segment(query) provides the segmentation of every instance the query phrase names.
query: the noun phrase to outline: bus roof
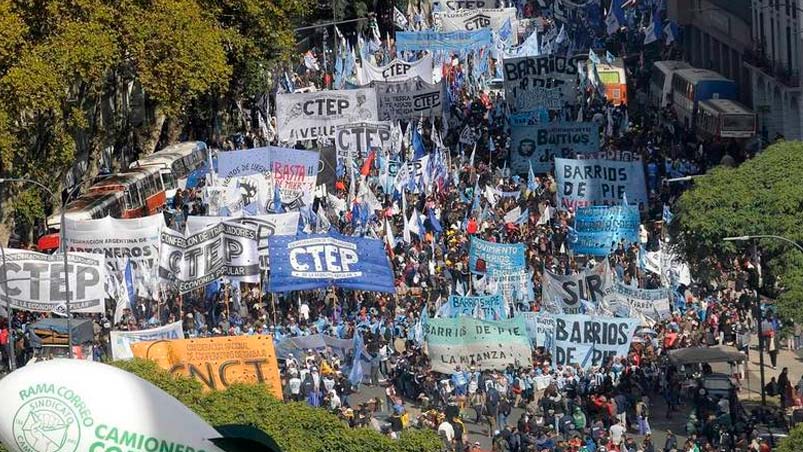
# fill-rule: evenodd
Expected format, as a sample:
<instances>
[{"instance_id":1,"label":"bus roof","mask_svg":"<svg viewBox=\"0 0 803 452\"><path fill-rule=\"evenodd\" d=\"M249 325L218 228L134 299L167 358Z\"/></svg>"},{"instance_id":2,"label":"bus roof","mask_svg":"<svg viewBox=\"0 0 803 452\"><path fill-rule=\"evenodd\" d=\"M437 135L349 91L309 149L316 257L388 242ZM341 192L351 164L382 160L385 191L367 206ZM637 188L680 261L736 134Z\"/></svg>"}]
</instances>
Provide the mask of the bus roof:
<instances>
[{"instance_id":1,"label":"bus roof","mask_svg":"<svg viewBox=\"0 0 803 452\"><path fill-rule=\"evenodd\" d=\"M109 187L123 186L125 187L145 178L146 177L157 172L157 169L145 168L136 168L122 173L116 173L101 178L92 185L89 190L90 192L95 191L98 189L105 189Z\"/></svg>"},{"instance_id":2,"label":"bus roof","mask_svg":"<svg viewBox=\"0 0 803 452\"><path fill-rule=\"evenodd\" d=\"M193 141L189 142L184 142L168 146L156 152L131 163L130 168L134 168L151 165L159 165L164 166L167 170L177 160L186 156L190 155L198 150L206 150L206 144L201 141Z\"/></svg>"},{"instance_id":3,"label":"bus roof","mask_svg":"<svg viewBox=\"0 0 803 452\"><path fill-rule=\"evenodd\" d=\"M681 69L687 69L692 67L688 62L677 60L665 60L654 62L654 66L658 68L663 72L680 70Z\"/></svg>"},{"instance_id":4,"label":"bus roof","mask_svg":"<svg viewBox=\"0 0 803 452\"><path fill-rule=\"evenodd\" d=\"M123 193L119 191L106 191L104 192L90 192L82 195L67 204L65 211L65 217L75 220L91 220L93 211L100 209L105 209L117 203L121 203ZM60 229L60 213L56 212L47 218L47 225L49 229Z\"/></svg>"},{"instance_id":5,"label":"bus roof","mask_svg":"<svg viewBox=\"0 0 803 452\"><path fill-rule=\"evenodd\" d=\"M702 81L725 81L732 82L732 80L727 78L720 74L711 70L695 68L688 68L684 69L680 69L675 72L675 76L682 78L693 84Z\"/></svg>"},{"instance_id":6,"label":"bus roof","mask_svg":"<svg viewBox=\"0 0 803 452\"><path fill-rule=\"evenodd\" d=\"M749 108L735 101L726 99L710 99L708 100L700 101L699 106L705 109L723 114L739 114L750 115L754 114Z\"/></svg>"}]
</instances>

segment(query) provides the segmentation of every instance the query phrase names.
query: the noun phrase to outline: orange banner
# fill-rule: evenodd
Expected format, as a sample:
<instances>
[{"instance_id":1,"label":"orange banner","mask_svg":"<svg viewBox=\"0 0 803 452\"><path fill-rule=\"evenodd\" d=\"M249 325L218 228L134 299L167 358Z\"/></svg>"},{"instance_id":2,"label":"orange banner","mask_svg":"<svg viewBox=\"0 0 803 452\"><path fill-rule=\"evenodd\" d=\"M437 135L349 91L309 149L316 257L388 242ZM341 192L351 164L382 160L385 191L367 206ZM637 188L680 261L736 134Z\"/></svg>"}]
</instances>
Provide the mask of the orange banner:
<instances>
[{"instance_id":1,"label":"orange banner","mask_svg":"<svg viewBox=\"0 0 803 452\"><path fill-rule=\"evenodd\" d=\"M232 336L208 338L152 341L131 344L132 353L136 357L154 361L161 367L171 372L193 377L201 381L207 390L222 390L234 383L264 383L278 399L282 399L282 388L272 336L258 335L256 336Z\"/></svg>"}]
</instances>

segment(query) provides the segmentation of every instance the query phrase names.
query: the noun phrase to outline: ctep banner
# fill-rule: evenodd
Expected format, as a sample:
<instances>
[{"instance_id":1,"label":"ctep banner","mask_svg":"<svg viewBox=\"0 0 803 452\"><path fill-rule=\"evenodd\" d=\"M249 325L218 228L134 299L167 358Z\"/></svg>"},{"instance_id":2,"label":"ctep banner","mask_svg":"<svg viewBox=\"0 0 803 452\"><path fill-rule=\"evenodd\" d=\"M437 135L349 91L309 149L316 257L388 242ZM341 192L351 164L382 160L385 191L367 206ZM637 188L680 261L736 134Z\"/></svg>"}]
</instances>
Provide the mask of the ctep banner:
<instances>
[{"instance_id":1,"label":"ctep banner","mask_svg":"<svg viewBox=\"0 0 803 452\"><path fill-rule=\"evenodd\" d=\"M634 332L641 322L637 319L625 318L616 318L581 315L555 315L555 338L552 356L555 365L564 366L580 365L584 369L604 364L610 357L627 357Z\"/></svg>"},{"instance_id":2,"label":"ctep banner","mask_svg":"<svg viewBox=\"0 0 803 452\"><path fill-rule=\"evenodd\" d=\"M258 251L260 259L260 268L264 270L269 269L269 237L276 236L293 236L297 235L300 216L300 212L289 212L278 214L269 214L240 217L198 216L189 216L186 221L187 234L195 234L208 227L223 222L228 222L248 225L257 228L259 241L258 246Z\"/></svg>"},{"instance_id":3,"label":"ctep banner","mask_svg":"<svg viewBox=\"0 0 803 452\"><path fill-rule=\"evenodd\" d=\"M0 272L7 280L7 292L4 284L0 284L0 301L4 307L8 302L12 309L37 312L66 312L66 301L64 259L62 254L51 255L17 249L5 249L5 264L0 266L4 270ZM67 275L69 279L70 309L72 313L105 313L106 284L107 272L104 255L99 254L75 252L67 252L68 264Z\"/></svg>"},{"instance_id":4,"label":"ctep banner","mask_svg":"<svg viewBox=\"0 0 803 452\"><path fill-rule=\"evenodd\" d=\"M259 282L260 272L258 248L258 233L256 228L250 225L224 222L203 229L196 233L183 234L165 227L161 234L161 241L159 275L162 279L175 283L180 293L186 293L205 286L213 281L225 276L244 282L254 283Z\"/></svg>"},{"instance_id":5,"label":"ctep banner","mask_svg":"<svg viewBox=\"0 0 803 452\"><path fill-rule=\"evenodd\" d=\"M395 293L393 272L385 250L383 241L372 239L344 236L334 233L313 235L299 235L295 237L271 237L270 244L271 268L269 286L269 290L275 293L320 288L332 286L360 290Z\"/></svg>"},{"instance_id":6,"label":"ctep banner","mask_svg":"<svg viewBox=\"0 0 803 452\"><path fill-rule=\"evenodd\" d=\"M130 346L135 357L153 361L160 367L170 372L197 378L202 383L205 390L223 390L232 384L239 383L251 384L256 383L265 385L276 398L282 399L282 389L277 360L272 337L267 335L254 335L252 336L234 336L135 343Z\"/></svg>"},{"instance_id":7,"label":"ctep banner","mask_svg":"<svg viewBox=\"0 0 803 452\"><path fill-rule=\"evenodd\" d=\"M511 364L518 368L530 365L532 351L524 320L519 317L496 321L480 320L469 317L457 317L455 318L432 318L424 326L427 349L433 371L449 374L455 371L457 366L464 368L474 365L478 370L502 370Z\"/></svg>"},{"instance_id":8,"label":"ctep banner","mask_svg":"<svg viewBox=\"0 0 803 452\"><path fill-rule=\"evenodd\" d=\"M306 93L288 93L276 95L276 108L277 128L280 141L288 142L292 145L296 141L309 141L324 137L335 137L335 127L339 125L364 121L374 121L379 120L377 113L377 99L376 92L369 88L349 90L330 90Z\"/></svg>"},{"instance_id":9,"label":"ctep banner","mask_svg":"<svg viewBox=\"0 0 803 452\"><path fill-rule=\"evenodd\" d=\"M302 150L269 146L245 150L222 152L218 153L218 183L227 189L227 206L230 212L236 212L253 203L257 203L263 207L262 211L271 211L274 197L274 184L278 185L282 204L295 211L303 205L312 205L319 167L319 153L315 151Z\"/></svg>"},{"instance_id":10,"label":"ctep banner","mask_svg":"<svg viewBox=\"0 0 803 452\"><path fill-rule=\"evenodd\" d=\"M114 360L126 360L135 358L131 349L131 344L150 341L167 340L184 339L184 334L181 320L159 327L145 330L125 331L110 331L110 337L112 356Z\"/></svg>"},{"instance_id":11,"label":"ctep banner","mask_svg":"<svg viewBox=\"0 0 803 452\"><path fill-rule=\"evenodd\" d=\"M495 243L472 237L469 252L469 265L471 273L480 274L484 274L490 271L515 271L525 269L525 248L522 243L508 244L503 244Z\"/></svg>"},{"instance_id":12,"label":"ctep banner","mask_svg":"<svg viewBox=\"0 0 803 452\"><path fill-rule=\"evenodd\" d=\"M511 150L510 169L513 174L527 174L531 165L535 173L548 173L552 171L555 157L573 157L577 154L596 152L600 150L600 139L599 126L592 122L552 122L532 125L520 124L514 124L511 128Z\"/></svg>"},{"instance_id":13,"label":"ctep banner","mask_svg":"<svg viewBox=\"0 0 803 452\"><path fill-rule=\"evenodd\" d=\"M375 81L370 85L376 89L378 101L378 116L381 121L417 120L423 117L440 117L443 111L444 95L442 91L442 81L432 85L416 77L405 80L388 82Z\"/></svg>"},{"instance_id":14,"label":"ctep banner","mask_svg":"<svg viewBox=\"0 0 803 452\"><path fill-rule=\"evenodd\" d=\"M580 160L555 158L555 177L557 185L558 209L565 210L594 205L618 205L623 203L623 198L627 197L628 201L641 207L646 205L648 200L642 163L637 161L626 162L606 160Z\"/></svg>"},{"instance_id":15,"label":"ctep banner","mask_svg":"<svg viewBox=\"0 0 803 452\"><path fill-rule=\"evenodd\" d=\"M598 304L603 303L612 290L614 283L608 260L604 258L591 269L586 269L579 273L571 275L558 275L546 270L543 277L542 294L542 300L546 303L556 303L562 310L564 314L579 314L583 312L582 301Z\"/></svg>"},{"instance_id":16,"label":"ctep banner","mask_svg":"<svg viewBox=\"0 0 803 452\"><path fill-rule=\"evenodd\" d=\"M374 81L403 81L417 76L427 83L432 83L433 69L433 59L432 54L428 54L414 62L407 62L399 59L395 59L385 66L377 66L365 60L362 67L362 84L368 84Z\"/></svg>"},{"instance_id":17,"label":"ctep banner","mask_svg":"<svg viewBox=\"0 0 803 452\"><path fill-rule=\"evenodd\" d=\"M372 121L341 125L336 127L335 144L337 161L344 163L344 167L349 168L345 163L349 161L349 155L353 159L360 157L365 157L372 148L389 149L392 132L392 123L388 121Z\"/></svg>"},{"instance_id":18,"label":"ctep banner","mask_svg":"<svg viewBox=\"0 0 803 452\"><path fill-rule=\"evenodd\" d=\"M487 8L470 10L466 9L462 10L441 12L434 15L435 19L440 21L443 32L460 31L474 31L484 29L489 29L495 31L499 31L508 19L510 20L513 30L517 30L516 14L517 10L514 6L513 8ZM513 44L517 43L517 32L513 32L511 36L513 40Z\"/></svg>"},{"instance_id":19,"label":"ctep banner","mask_svg":"<svg viewBox=\"0 0 803 452\"><path fill-rule=\"evenodd\" d=\"M490 320L498 320L506 318L505 305L504 298L498 294L485 296L468 296L450 295L447 302L442 309L441 314L446 317L450 318L463 316L476 317L478 313L480 318Z\"/></svg>"},{"instance_id":20,"label":"ctep banner","mask_svg":"<svg viewBox=\"0 0 803 452\"><path fill-rule=\"evenodd\" d=\"M578 236L576 241L570 242L570 246L576 254L582 254L598 256L607 256L622 240L626 243L639 243L639 235L640 215L637 206L633 205L626 206L592 206L578 208L575 219L575 230Z\"/></svg>"}]
</instances>

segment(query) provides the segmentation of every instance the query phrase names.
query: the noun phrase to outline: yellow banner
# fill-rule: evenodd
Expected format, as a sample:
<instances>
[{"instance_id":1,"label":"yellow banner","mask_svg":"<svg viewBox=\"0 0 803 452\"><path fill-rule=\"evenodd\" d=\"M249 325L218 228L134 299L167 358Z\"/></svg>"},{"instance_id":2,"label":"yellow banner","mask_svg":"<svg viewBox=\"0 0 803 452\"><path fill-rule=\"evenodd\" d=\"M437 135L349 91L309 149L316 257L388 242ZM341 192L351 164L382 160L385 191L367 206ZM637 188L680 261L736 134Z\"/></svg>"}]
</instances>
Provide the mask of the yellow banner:
<instances>
[{"instance_id":1,"label":"yellow banner","mask_svg":"<svg viewBox=\"0 0 803 452\"><path fill-rule=\"evenodd\" d=\"M222 390L234 383L264 383L277 398L282 399L282 389L277 360L272 337L263 335L255 336L232 336L208 338L152 341L131 344L132 353L136 357L153 361L166 370L195 378L202 382L206 390Z\"/></svg>"}]
</instances>

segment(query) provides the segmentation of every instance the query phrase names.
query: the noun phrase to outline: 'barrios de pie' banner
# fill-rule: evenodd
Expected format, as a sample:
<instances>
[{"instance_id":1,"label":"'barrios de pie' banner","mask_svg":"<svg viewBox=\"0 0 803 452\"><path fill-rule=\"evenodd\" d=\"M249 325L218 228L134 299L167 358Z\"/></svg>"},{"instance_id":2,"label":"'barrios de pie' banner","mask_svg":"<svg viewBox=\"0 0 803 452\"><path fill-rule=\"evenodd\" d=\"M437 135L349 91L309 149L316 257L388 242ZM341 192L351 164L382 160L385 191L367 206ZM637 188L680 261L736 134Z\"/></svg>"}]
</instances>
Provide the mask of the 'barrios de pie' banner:
<instances>
[{"instance_id":1,"label":"'barrios de pie' banner","mask_svg":"<svg viewBox=\"0 0 803 452\"><path fill-rule=\"evenodd\" d=\"M565 210L594 205L617 205L622 204L625 194L629 203L644 205L648 202L643 167L641 162L626 162L606 160L582 160L555 158L555 176L557 187L558 209Z\"/></svg>"},{"instance_id":2,"label":"'barrios de pie' banner","mask_svg":"<svg viewBox=\"0 0 803 452\"><path fill-rule=\"evenodd\" d=\"M362 84L368 84L374 81L399 81L409 79L417 76L427 83L432 83L433 67L433 59L431 53L414 62L407 62L399 59L395 59L390 63L384 66L376 66L368 61L363 61L362 72Z\"/></svg>"},{"instance_id":3,"label":"'barrios de pie' banner","mask_svg":"<svg viewBox=\"0 0 803 452\"><path fill-rule=\"evenodd\" d=\"M513 271L525 269L525 248L522 243L508 244L503 244L495 243L472 237L469 252L469 261L470 271L476 274L484 274L490 271Z\"/></svg>"},{"instance_id":4,"label":"'barrios de pie' banner","mask_svg":"<svg viewBox=\"0 0 803 452\"><path fill-rule=\"evenodd\" d=\"M623 240L626 244L639 242L640 215L637 206L633 205L627 206L598 206L582 207L577 209L575 220L575 230L577 234L577 240L570 243L571 247L576 254L582 254L598 256L607 256Z\"/></svg>"},{"instance_id":5,"label":"'barrios de pie' banner","mask_svg":"<svg viewBox=\"0 0 803 452\"><path fill-rule=\"evenodd\" d=\"M235 336L151 342L140 342L131 345L134 357L150 360L171 373L194 377L202 383L205 390L223 390L235 383L255 384L265 384L276 398L282 399L282 389L277 360L272 337L263 334L253 336Z\"/></svg>"},{"instance_id":6,"label":"'barrios de pie' banner","mask_svg":"<svg viewBox=\"0 0 803 452\"><path fill-rule=\"evenodd\" d=\"M230 212L236 212L254 203L261 205L263 211L271 211L274 197L274 185L278 186L282 204L287 205L288 209L312 204L319 167L319 152L269 146L245 150L218 153L218 177L220 185L227 188L226 205Z\"/></svg>"},{"instance_id":7,"label":"'barrios de pie' banner","mask_svg":"<svg viewBox=\"0 0 803 452\"><path fill-rule=\"evenodd\" d=\"M0 284L0 304L4 309L8 301L12 309L39 312L55 312L66 313L66 292L64 282L65 272L63 254L51 255L17 249L5 249L5 268L0 273L7 281L7 294L5 284ZM72 313L105 313L105 302L106 294L105 287L107 272L104 256L100 254L68 252L68 263L67 276L69 280L70 300L70 309Z\"/></svg>"},{"instance_id":8,"label":"'barrios de pie' banner","mask_svg":"<svg viewBox=\"0 0 803 452\"><path fill-rule=\"evenodd\" d=\"M570 275L557 275L547 270L543 273L542 298L545 303L556 303L562 310L564 314L579 314L583 312L582 300L596 304L603 303L606 297L611 293L614 282L608 260L604 259L591 269L586 269L581 272Z\"/></svg>"},{"instance_id":9,"label":"'barrios de pie' banner","mask_svg":"<svg viewBox=\"0 0 803 452\"><path fill-rule=\"evenodd\" d=\"M527 174L531 165L535 173L548 173L552 171L555 157L572 157L579 154L599 151L600 145L599 125L592 122L551 122L532 125L512 125L511 130L511 153L510 168L513 173L520 174Z\"/></svg>"},{"instance_id":10,"label":"'barrios de pie' banner","mask_svg":"<svg viewBox=\"0 0 803 452\"><path fill-rule=\"evenodd\" d=\"M249 225L224 222L209 227L193 234L183 234L165 227L161 234L161 240L159 276L164 280L175 283L179 292L183 294L202 287L224 276L251 283L259 282L259 262L257 229Z\"/></svg>"},{"instance_id":11,"label":"'barrios de pie' banner","mask_svg":"<svg viewBox=\"0 0 803 452\"><path fill-rule=\"evenodd\" d=\"M333 286L361 290L395 293L393 272L382 241L373 239L345 236L333 233L322 235L301 235L294 237L271 237L270 242L271 268L269 286L271 292L281 293L296 290L305 290Z\"/></svg>"},{"instance_id":12,"label":"'barrios de pie' banner","mask_svg":"<svg viewBox=\"0 0 803 452\"><path fill-rule=\"evenodd\" d=\"M584 369L605 364L610 358L627 356L634 332L641 322L637 319L625 318L615 318L581 315L556 315L554 349L552 355L555 365L571 366L578 364Z\"/></svg>"},{"instance_id":13,"label":"'barrios de pie' banner","mask_svg":"<svg viewBox=\"0 0 803 452\"><path fill-rule=\"evenodd\" d=\"M369 88L350 90L329 90L307 93L289 93L276 95L276 112L279 140L290 142L315 140L322 137L334 137L336 125L367 121L378 121L376 92Z\"/></svg>"},{"instance_id":14,"label":"'barrios de pie' banner","mask_svg":"<svg viewBox=\"0 0 803 452\"><path fill-rule=\"evenodd\" d=\"M584 68L588 55L576 55L572 57L553 55L527 56L509 59L505 59L503 63L504 73L504 85L509 107L512 113L517 113L535 110L542 106L549 109L561 109L565 103L572 105L576 104L576 93L578 73L578 62Z\"/></svg>"},{"instance_id":15,"label":"'barrios de pie' banner","mask_svg":"<svg viewBox=\"0 0 803 452\"><path fill-rule=\"evenodd\" d=\"M444 95L442 91L442 82L435 84L428 83L416 77L404 80L388 82L375 81L370 85L376 89L378 101L378 116L381 121L417 120L422 117L441 117L443 110L443 103Z\"/></svg>"},{"instance_id":16,"label":"'barrios de pie' banner","mask_svg":"<svg viewBox=\"0 0 803 452\"><path fill-rule=\"evenodd\" d=\"M449 318L462 316L475 317L487 320L500 320L507 317L505 310L505 303L503 297L498 294L485 296L466 296L450 295L447 302L443 308L442 315Z\"/></svg>"},{"instance_id":17,"label":"'barrios de pie' banner","mask_svg":"<svg viewBox=\"0 0 803 452\"><path fill-rule=\"evenodd\" d=\"M472 365L481 370L501 370L512 364L517 368L531 364L531 355L532 351L525 324L522 318L515 318L497 321L480 320L467 317L430 319L424 327L427 349L433 371L450 374L459 366L464 369Z\"/></svg>"},{"instance_id":18,"label":"'barrios de pie' banner","mask_svg":"<svg viewBox=\"0 0 803 452\"><path fill-rule=\"evenodd\" d=\"M183 339L184 335L181 321L177 321L163 326L145 330L125 331L110 331L110 340L113 360L122 360L133 359L134 356L131 350L131 345L140 342Z\"/></svg>"}]
</instances>

